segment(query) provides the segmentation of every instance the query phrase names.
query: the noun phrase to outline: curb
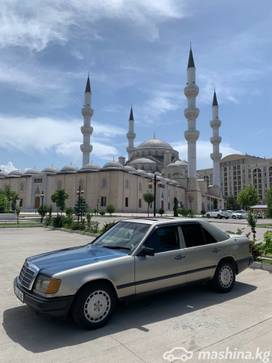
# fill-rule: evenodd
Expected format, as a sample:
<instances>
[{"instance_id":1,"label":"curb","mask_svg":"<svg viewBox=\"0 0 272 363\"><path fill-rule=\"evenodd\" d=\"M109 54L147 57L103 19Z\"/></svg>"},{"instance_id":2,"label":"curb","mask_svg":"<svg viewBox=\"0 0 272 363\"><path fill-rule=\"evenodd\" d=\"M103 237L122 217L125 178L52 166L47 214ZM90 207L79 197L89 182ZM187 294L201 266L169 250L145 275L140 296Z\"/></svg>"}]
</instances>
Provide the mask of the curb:
<instances>
[{"instance_id":1,"label":"curb","mask_svg":"<svg viewBox=\"0 0 272 363\"><path fill-rule=\"evenodd\" d=\"M272 272L272 265L268 264L262 262L254 261L250 267L250 268L255 269L259 269L264 270L270 272Z\"/></svg>"}]
</instances>

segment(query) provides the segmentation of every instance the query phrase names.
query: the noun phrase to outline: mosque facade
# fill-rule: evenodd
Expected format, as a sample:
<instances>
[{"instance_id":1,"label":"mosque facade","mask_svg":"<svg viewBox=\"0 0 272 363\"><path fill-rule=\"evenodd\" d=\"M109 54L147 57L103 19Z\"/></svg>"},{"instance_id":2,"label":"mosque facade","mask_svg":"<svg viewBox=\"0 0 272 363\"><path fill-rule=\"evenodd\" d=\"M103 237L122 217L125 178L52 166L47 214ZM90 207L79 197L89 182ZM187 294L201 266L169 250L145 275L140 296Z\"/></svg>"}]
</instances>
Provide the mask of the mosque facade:
<instances>
[{"instance_id":1,"label":"mosque facade","mask_svg":"<svg viewBox=\"0 0 272 363\"><path fill-rule=\"evenodd\" d=\"M184 134L188 148L188 160L182 160L178 152L167 142L155 137L145 141L136 146L135 121L132 106L129 114L127 138L127 158L120 156L117 161L109 161L102 167L90 163L90 156L92 151L91 138L93 131L91 120L93 115L91 83L88 77L84 94L84 104L82 109L83 123L81 130L83 137L83 143L79 146L82 153L82 167L79 169L72 166L66 166L59 170L49 167L42 170L29 169L25 171L15 170L7 174L0 172L0 190L8 185L13 190L17 192L22 210L27 211L36 210L41 204L52 205L53 209L56 208L51 199L52 194L59 189L63 189L68 193L69 197L66 203L66 207L74 207L80 188L89 207L93 209L104 209L111 203L117 212L126 212L133 213L146 212L147 208L143 195L147 191L154 193L156 181L156 204L157 210L162 209L166 212L173 210L175 198L181 207L192 209L196 213L206 210L223 207L224 202L222 197L220 183L220 163L221 155L219 151L220 142L219 129L221 125L219 118L219 108L215 91L212 106L212 120L210 124L212 131L211 142L213 146L211 157L213 161L213 185L209 185L206 178L198 178L197 169L196 143L199 137L199 132L196 127L199 110L196 105L196 101L199 90L196 81L196 69L192 49L190 49L187 70L187 83L184 89L184 93L187 99L187 106L184 112L188 127Z\"/></svg>"}]
</instances>

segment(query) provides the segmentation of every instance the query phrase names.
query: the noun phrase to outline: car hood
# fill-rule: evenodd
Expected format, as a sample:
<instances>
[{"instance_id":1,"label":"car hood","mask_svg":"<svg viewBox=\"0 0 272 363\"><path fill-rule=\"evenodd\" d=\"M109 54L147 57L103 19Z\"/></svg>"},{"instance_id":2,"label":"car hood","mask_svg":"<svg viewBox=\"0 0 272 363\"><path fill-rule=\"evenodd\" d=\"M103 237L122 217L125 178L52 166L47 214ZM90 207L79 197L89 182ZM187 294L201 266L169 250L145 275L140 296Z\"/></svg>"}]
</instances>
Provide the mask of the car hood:
<instances>
[{"instance_id":1,"label":"car hood","mask_svg":"<svg viewBox=\"0 0 272 363\"><path fill-rule=\"evenodd\" d=\"M27 262L36 266L40 269L40 272L50 275L70 269L86 265L94 264L98 262L114 259L127 255L127 253L119 250L112 250L107 248L92 246L94 245L86 245L84 246L76 247L59 250L41 254L28 258Z\"/></svg>"}]
</instances>

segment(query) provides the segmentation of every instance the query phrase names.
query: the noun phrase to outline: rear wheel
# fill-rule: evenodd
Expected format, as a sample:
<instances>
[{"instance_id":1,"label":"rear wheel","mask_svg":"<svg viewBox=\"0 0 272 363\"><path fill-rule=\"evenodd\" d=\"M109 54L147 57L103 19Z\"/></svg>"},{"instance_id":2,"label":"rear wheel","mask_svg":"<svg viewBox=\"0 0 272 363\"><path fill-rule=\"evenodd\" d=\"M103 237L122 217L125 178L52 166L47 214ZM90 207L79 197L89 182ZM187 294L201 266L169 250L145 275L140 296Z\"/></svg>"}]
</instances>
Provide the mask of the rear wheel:
<instances>
[{"instance_id":1,"label":"rear wheel","mask_svg":"<svg viewBox=\"0 0 272 363\"><path fill-rule=\"evenodd\" d=\"M215 290L221 292L229 292L233 287L235 283L235 268L233 263L228 261L224 261L219 264L217 268L214 276L212 280L212 284Z\"/></svg>"},{"instance_id":2,"label":"rear wheel","mask_svg":"<svg viewBox=\"0 0 272 363\"><path fill-rule=\"evenodd\" d=\"M103 326L107 323L111 316L114 310L116 303L117 298L114 290L109 284L101 282L103 283L96 283L88 285L81 290L77 296L74 302L72 309L72 316L75 323L81 327L89 329L94 329L99 328Z\"/></svg>"}]
</instances>

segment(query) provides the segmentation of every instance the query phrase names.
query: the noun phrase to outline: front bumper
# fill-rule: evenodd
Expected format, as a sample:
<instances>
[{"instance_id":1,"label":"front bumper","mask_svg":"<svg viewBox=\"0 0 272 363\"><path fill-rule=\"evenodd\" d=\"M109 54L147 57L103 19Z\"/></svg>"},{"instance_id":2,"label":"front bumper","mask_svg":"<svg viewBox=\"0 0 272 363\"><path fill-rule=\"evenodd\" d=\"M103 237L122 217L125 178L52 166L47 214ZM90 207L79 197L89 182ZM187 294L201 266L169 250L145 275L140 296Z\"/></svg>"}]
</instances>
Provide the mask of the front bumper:
<instances>
[{"instance_id":1,"label":"front bumper","mask_svg":"<svg viewBox=\"0 0 272 363\"><path fill-rule=\"evenodd\" d=\"M18 282L16 277L14 283L14 292L17 297L19 296L15 293L15 289L19 289L22 293L22 297L21 301L26 304L30 307L39 312L57 317L65 318L67 315L70 309L74 296L55 297L49 298L43 297L25 289Z\"/></svg>"}]
</instances>

